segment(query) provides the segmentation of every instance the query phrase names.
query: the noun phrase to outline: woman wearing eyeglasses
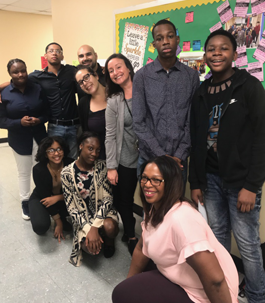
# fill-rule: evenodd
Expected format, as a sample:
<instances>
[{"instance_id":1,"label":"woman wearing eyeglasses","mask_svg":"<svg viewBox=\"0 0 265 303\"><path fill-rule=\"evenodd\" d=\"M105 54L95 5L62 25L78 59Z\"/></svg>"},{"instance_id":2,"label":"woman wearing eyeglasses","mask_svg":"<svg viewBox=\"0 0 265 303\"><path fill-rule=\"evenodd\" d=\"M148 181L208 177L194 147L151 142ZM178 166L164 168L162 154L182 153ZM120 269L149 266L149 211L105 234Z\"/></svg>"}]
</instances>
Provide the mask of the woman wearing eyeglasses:
<instances>
[{"instance_id":1,"label":"woman wearing eyeglasses","mask_svg":"<svg viewBox=\"0 0 265 303\"><path fill-rule=\"evenodd\" d=\"M81 89L87 94L79 100L78 109L81 127L83 131L94 131L99 135L101 148L100 152L99 159L106 160L105 145L105 112L107 104L106 100L105 87L99 82L99 78L95 71L91 68L87 66L83 65L78 65L76 73L76 80Z\"/></svg>"},{"instance_id":2,"label":"woman wearing eyeglasses","mask_svg":"<svg viewBox=\"0 0 265 303\"><path fill-rule=\"evenodd\" d=\"M133 210L134 194L137 183L137 172L136 172L138 157L137 139L133 129L132 110L132 84L134 73L133 68L129 60L121 54L113 54L107 60L105 66L105 70L107 97L106 122L106 139L105 143L107 156L106 160L108 171L108 179L113 186L114 204L117 208L122 218L124 229L124 234L121 241L128 243L128 251L132 254L138 240L135 236L135 219L133 215Z\"/></svg>"},{"instance_id":3,"label":"woman wearing eyeglasses","mask_svg":"<svg viewBox=\"0 0 265 303\"><path fill-rule=\"evenodd\" d=\"M67 157L69 150L68 146L62 138L63 137L53 136L52 137L48 137L41 141L36 157L37 164L33 168L33 177L35 185L36 186L29 200L29 210L32 227L35 233L39 235L42 235L46 233L50 227L51 222L50 217L51 216L55 222L54 237L58 238L59 243L64 238L62 230L69 231L72 229L71 224L67 222L66 217L69 216L67 211L62 192L62 184L60 174L64 166L68 165L74 161L73 159Z\"/></svg>"},{"instance_id":4,"label":"woman wearing eyeglasses","mask_svg":"<svg viewBox=\"0 0 265 303\"><path fill-rule=\"evenodd\" d=\"M238 291L238 273L230 255L218 241L205 220L199 212L194 204L183 197L183 184L181 171L177 163L171 158L167 156L161 156L142 164L140 181L141 187L141 197L145 213L145 217L142 223L142 236L135 249L127 279L121 283L114 289L112 298L114 303L128 303L141 302L150 303L154 302L161 303L236 303ZM156 265L157 269L143 272L151 258Z\"/></svg>"},{"instance_id":5,"label":"woman wearing eyeglasses","mask_svg":"<svg viewBox=\"0 0 265 303\"><path fill-rule=\"evenodd\" d=\"M7 67L8 72L11 77L11 83L1 92L0 115L0 128L8 129L8 142L13 151L18 170L19 190L19 194L22 206L22 217L25 221L30 219L28 209L28 202L30 195L30 183L32 167L36 163L34 159L37 151L38 145L42 139L47 136L44 124L48 119L48 112L47 110L48 104L40 86L30 81L28 77L26 65L24 61L20 59L13 59L8 62Z\"/></svg>"}]
</instances>

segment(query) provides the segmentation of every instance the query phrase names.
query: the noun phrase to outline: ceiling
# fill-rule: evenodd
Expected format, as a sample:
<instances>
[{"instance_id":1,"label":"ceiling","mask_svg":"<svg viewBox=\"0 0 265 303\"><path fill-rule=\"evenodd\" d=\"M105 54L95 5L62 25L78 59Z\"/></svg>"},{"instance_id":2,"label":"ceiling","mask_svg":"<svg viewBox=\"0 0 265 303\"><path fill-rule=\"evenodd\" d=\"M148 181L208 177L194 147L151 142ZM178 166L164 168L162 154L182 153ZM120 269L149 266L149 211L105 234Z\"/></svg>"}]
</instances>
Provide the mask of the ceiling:
<instances>
[{"instance_id":1,"label":"ceiling","mask_svg":"<svg viewBox=\"0 0 265 303\"><path fill-rule=\"evenodd\" d=\"M0 0L0 10L12 11L17 12L31 13L38 14L51 15L51 0Z\"/></svg>"}]
</instances>

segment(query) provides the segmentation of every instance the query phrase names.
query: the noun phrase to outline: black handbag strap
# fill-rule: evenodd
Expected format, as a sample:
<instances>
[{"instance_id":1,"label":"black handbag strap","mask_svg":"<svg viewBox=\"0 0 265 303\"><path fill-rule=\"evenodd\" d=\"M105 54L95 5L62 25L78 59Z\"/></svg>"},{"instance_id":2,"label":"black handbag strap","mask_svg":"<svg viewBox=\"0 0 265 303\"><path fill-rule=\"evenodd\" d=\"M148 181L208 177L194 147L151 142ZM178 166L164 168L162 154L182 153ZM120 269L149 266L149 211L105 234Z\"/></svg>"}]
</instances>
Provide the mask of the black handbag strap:
<instances>
[{"instance_id":1,"label":"black handbag strap","mask_svg":"<svg viewBox=\"0 0 265 303\"><path fill-rule=\"evenodd\" d=\"M129 112L132 118L132 113L129 107L126 99L124 97L124 100L128 109Z\"/></svg>"}]
</instances>

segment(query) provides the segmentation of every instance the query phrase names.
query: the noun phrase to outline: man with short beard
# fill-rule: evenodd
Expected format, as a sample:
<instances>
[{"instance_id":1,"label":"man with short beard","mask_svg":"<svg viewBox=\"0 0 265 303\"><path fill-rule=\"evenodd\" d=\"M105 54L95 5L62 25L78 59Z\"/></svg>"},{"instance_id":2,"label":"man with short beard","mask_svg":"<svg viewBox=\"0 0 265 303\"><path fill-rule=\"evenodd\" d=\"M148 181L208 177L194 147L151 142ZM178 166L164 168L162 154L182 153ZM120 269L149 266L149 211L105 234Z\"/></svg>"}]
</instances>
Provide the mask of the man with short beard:
<instances>
[{"instance_id":1,"label":"man with short beard","mask_svg":"<svg viewBox=\"0 0 265 303\"><path fill-rule=\"evenodd\" d=\"M76 138L76 134L79 123L79 121L75 94L77 91L77 85L75 79L75 67L68 65L62 65L61 62L64 59L62 47L58 43L52 42L45 47L45 53L44 57L48 60L48 66L43 70L35 70L33 73L29 74L29 79L40 85L48 99L50 107L50 113L48 129L48 136L62 136L68 144L70 149L69 157L73 158L77 158Z\"/></svg>"},{"instance_id":2,"label":"man with short beard","mask_svg":"<svg viewBox=\"0 0 265 303\"><path fill-rule=\"evenodd\" d=\"M98 57L97 54L91 46L87 45L82 45L78 50L77 52L78 60L80 64L88 66L92 68L97 74L99 78L99 82L104 86L106 85L105 82L104 67L103 69L97 61Z\"/></svg>"}]
</instances>

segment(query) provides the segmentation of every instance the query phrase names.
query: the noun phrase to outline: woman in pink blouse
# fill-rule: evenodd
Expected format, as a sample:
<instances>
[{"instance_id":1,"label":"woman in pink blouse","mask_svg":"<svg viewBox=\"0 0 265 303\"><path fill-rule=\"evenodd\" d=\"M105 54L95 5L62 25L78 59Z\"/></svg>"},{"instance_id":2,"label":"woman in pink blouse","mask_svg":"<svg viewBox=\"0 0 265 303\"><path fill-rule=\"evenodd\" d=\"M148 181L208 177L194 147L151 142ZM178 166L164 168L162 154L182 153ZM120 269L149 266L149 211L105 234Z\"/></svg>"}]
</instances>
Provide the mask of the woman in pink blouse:
<instances>
[{"instance_id":1,"label":"woman in pink blouse","mask_svg":"<svg viewBox=\"0 0 265 303\"><path fill-rule=\"evenodd\" d=\"M181 172L175 161L166 155L149 161L143 165L141 173L141 197L146 217L142 223L142 236L135 249L127 279L114 288L112 299L114 303L133 303L138 302L151 303L202 303L237 303L238 277L236 268L231 257L224 247L218 242L207 223L197 210L196 206L182 196L182 183ZM143 272L151 259L156 265L157 269Z\"/></svg>"}]
</instances>

